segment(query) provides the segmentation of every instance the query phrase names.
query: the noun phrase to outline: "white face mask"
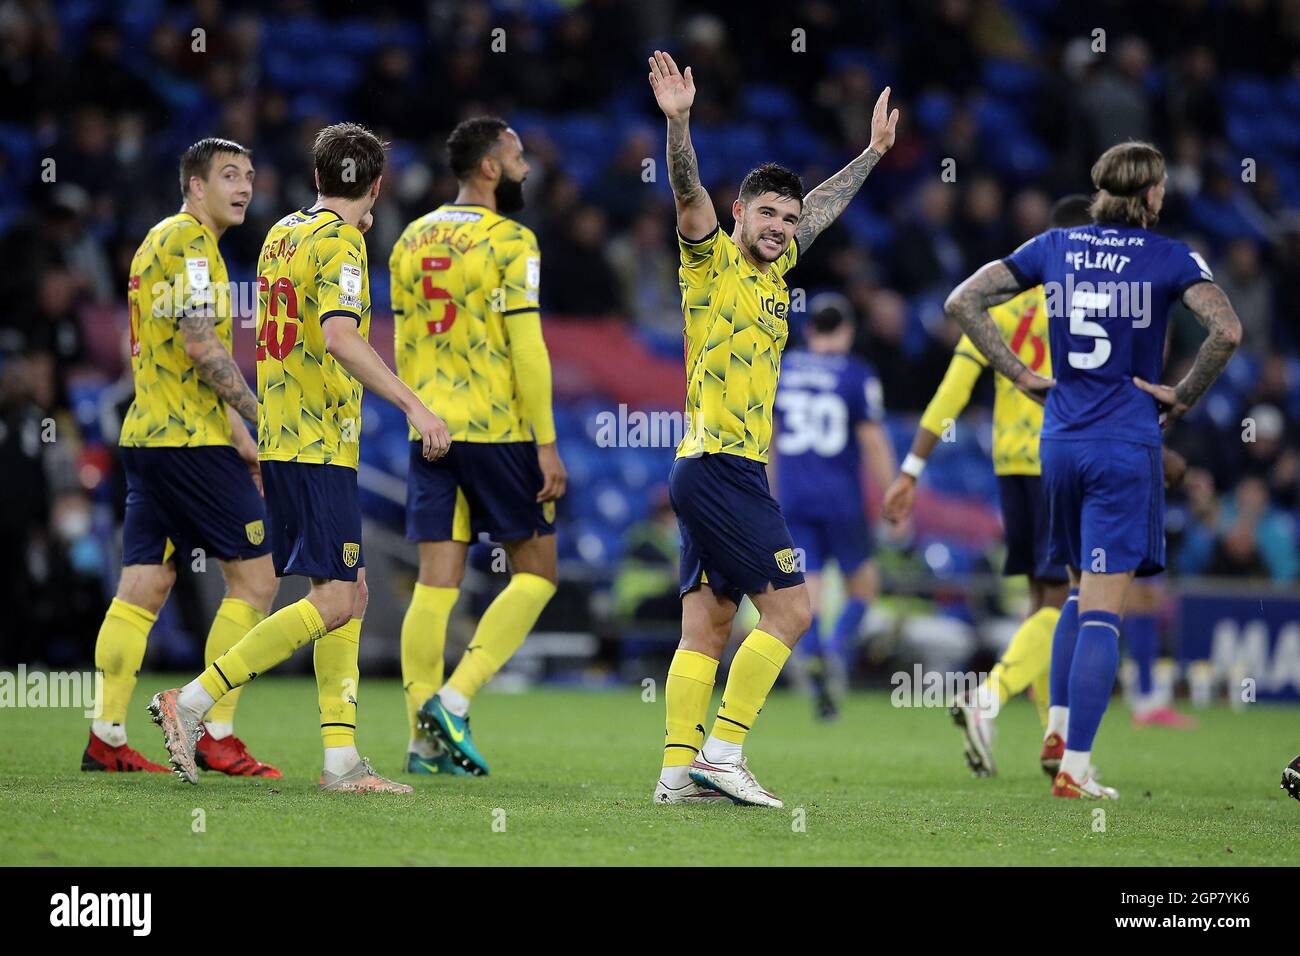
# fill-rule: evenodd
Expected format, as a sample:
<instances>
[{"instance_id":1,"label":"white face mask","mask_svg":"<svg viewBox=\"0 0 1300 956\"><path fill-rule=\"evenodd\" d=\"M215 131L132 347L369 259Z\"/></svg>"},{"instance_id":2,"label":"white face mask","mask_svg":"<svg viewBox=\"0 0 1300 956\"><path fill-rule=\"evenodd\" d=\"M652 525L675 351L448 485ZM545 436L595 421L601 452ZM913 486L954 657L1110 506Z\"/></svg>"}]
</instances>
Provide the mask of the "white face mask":
<instances>
[{"instance_id":1,"label":"white face mask","mask_svg":"<svg viewBox=\"0 0 1300 956\"><path fill-rule=\"evenodd\" d=\"M84 508L66 510L59 518L56 525L56 532L61 539L68 542L74 542L87 535L91 529L91 517L89 511Z\"/></svg>"}]
</instances>

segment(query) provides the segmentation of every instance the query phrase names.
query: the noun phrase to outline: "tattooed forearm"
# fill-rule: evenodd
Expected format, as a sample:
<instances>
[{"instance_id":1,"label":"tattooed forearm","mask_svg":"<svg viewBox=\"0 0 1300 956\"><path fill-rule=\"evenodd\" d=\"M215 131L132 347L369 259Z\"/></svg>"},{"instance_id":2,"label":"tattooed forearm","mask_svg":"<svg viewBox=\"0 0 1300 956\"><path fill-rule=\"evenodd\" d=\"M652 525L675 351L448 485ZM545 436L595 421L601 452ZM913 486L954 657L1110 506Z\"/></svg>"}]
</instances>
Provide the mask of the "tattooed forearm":
<instances>
[{"instance_id":1,"label":"tattooed forearm","mask_svg":"<svg viewBox=\"0 0 1300 956\"><path fill-rule=\"evenodd\" d=\"M857 192L882 155L873 148L869 148L834 175L811 191L804 199L802 214L795 234L801 250L805 252L818 235L840 215Z\"/></svg>"},{"instance_id":2,"label":"tattooed forearm","mask_svg":"<svg viewBox=\"0 0 1300 956\"><path fill-rule=\"evenodd\" d=\"M1200 282L1184 291L1183 302L1209 333L1199 349L1193 365L1187 374L1173 389L1180 403L1190 407L1201 397L1223 370L1240 342L1242 335L1241 323L1226 296L1218 286L1210 282Z\"/></svg>"},{"instance_id":3,"label":"tattooed forearm","mask_svg":"<svg viewBox=\"0 0 1300 956\"><path fill-rule=\"evenodd\" d=\"M700 179L696 154L690 136L688 124L685 119L670 119L668 123L667 156L670 185L678 202L684 205L693 205L707 198Z\"/></svg>"},{"instance_id":4,"label":"tattooed forearm","mask_svg":"<svg viewBox=\"0 0 1300 956\"><path fill-rule=\"evenodd\" d=\"M216 336L212 317L208 315L187 314L179 321L186 343L186 350L200 379L210 386L227 405L235 409L241 417L253 424L257 425L258 409L257 401L232 356Z\"/></svg>"},{"instance_id":5,"label":"tattooed forearm","mask_svg":"<svg viewBox=\"0 0 1300 956\"><path fill-rule=\"evenodd\" d=\"M1005 264L999 260L986 264L955 289L945 302L945 314L959 323L964 332L997 371L1014 382L1027 368L1009 348L987 310L992 302L1001 295L1018 291L1020 285Z\"/></svg>"}]
</instances>

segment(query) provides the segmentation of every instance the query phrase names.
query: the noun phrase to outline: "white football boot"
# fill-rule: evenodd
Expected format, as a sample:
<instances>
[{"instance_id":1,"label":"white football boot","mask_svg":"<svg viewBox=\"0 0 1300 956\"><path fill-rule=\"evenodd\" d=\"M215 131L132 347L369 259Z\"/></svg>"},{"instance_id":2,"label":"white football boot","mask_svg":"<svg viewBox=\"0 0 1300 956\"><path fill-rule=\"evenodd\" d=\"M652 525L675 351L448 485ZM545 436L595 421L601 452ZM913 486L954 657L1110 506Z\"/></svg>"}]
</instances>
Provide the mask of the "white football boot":
<instances>
[{"instance_id":1,"label":"white football boot","mask_svg":"<svg viewBox=\"0 0 1300 956\"><path fill-rule=\"evenodd\" d=\"M654 804L686 804L729 803L730 799L726 795L701 785L693 781L689 781L681 787L671 788L660 779L655 787L653 798Z\"/></svg>"},{"instance_id":2,"label":"white football boot","mask_svg":"<svg viewBox=\"0 0 1300 956\"><path fill-rule=\"evenodd\" d=\"M714 763L705 759L702 753L690 765L689 776L696 783L722 794L738 804L783 808L785 804L778 797L762 787L748 768L746 759L742 754L736 762Z\"/></svg>"}]
</instances>

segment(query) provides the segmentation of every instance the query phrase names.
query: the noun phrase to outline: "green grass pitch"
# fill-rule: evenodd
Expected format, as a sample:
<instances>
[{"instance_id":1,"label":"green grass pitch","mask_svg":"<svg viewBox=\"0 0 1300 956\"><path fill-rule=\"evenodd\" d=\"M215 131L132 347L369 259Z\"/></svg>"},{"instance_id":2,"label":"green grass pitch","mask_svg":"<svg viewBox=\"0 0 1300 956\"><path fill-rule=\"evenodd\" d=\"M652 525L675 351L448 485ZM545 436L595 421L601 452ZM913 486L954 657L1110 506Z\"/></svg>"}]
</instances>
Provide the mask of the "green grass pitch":
<instances>
[{"instance_id":1,"label":"green grass pitch","mask_svg":"<svg viewBox=\"0 0 1300 956\"><path fill-rule=\"evenodd\" d=\"M92 865L603 864L639 865L852 864L1297 865L1300 861L1300 807L1278 788L1281 769L1300 746L1300 719L1294 710L1257 704L1238 714L1222 708L1203 713L1199 730L1134 729L1118 701L1103 724L1097 758L1105 780L1121 789L1120 802L1102 805L1052 799L1036 759L1040 733L1032 705L1015 700L999 719L998 778L974 780L962 762L958 734L944 710L891 708L887 694L854 694L838 724L816 725L802 697L774 693L747 747L754 771L788 803L784 811L726 806L660 807L650 804L662 732L662 702L642 702L640 688L600 693L540 690L521 695L486 692L474 706L474 734L495 770L490 778L401 778L417 786L411 796L320 795L315 789L320 757L314 684L310 678L269 676L245 691L235 728L257 756L280 765L287 778L270 782L205 774L196 788L167 775L83 774L78 769L88 727L77 710L5 709L0 716L0 839L6 864ZM364 680L359 744L381 773L397 775L405 748L405 710L396 680ZM176 679L144 675L128 719L132 744L161 761L161 737L144 712L148 696Z\"/></svg>"}]
</instances>

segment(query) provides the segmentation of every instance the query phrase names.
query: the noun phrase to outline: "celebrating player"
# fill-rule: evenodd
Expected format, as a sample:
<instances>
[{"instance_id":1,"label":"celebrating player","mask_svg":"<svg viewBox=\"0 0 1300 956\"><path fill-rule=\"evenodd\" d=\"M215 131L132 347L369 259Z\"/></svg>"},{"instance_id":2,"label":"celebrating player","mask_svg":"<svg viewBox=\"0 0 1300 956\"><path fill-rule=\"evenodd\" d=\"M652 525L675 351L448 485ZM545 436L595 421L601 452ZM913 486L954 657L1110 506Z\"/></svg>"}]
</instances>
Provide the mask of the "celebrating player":
<instances>
[{"instance_id":1,"label":"celebrating player","mask_svg":"<svg viewBox=\"0 0 1300 956\"><path fill-rule=\"evenodd\" d=\"M345 122L321 130L314 143L317 202L282 219L268 232L259 260L258 398L259 402L259 446L276 574L310 577L309 595L266 618L185 687L155 694L149 709L163 730L171 760L181 778L196 784L195 745L203 731L198 717L233 690L288 658L298 648L313 640L324 753L321 790L399 793L412 789L377 775L355 747L359 636L367 597L357 480L362 391L367 386L403 410L421 440L422 455L433 460L445 452L449 441L445 423L393 374L368 343L370 303L366 249L361 233L369 227L384 168L384 145L365 127Z\"/></svg>"},{"instance_id":2,"label":"celebrating player","mask_svg":"<svg viewBox=\"0 0 1300 956\"><path fill-rule=\"evenodd\" d=\"M1126 142L1109 148L1093 166L1092 226L1050 230L1030 240L1005 259L986 264L954 290L944 306L995 369L1046 403L1040 450L1051 537L1049 560L1067 565L1072 588L1053 635L1048 734L1064 733L1066 743L1052 793L1063 798L1115 799L1119 793L1096 783L1089 775L1091 747L1113 689L1118 663L1118 640L1126 593L1133 578L1160 572L1164 563L1164 501L1159 429L1187 412L1221 373L1241 339L1241 323L1202 259L1184 244L1151 232L1162 206L1167 178L1162 154L1148 143ZM997 296L1044 284L1056 381L1035 374L1009 349L986 309ZM1152 384L1160 373L1169 307L1181 300L1209 332L1185 378L1174 386Z\"/></svg>"},{"instance_id":3,"label":"celebrating player","mask_svg":"<svg viewBox=\"0 0 1300 956\"><path fill-rule=\"evenodd\" d=\"M878 592L878 571L872 558L872 535L865 516L861 470L863 461L872 469L878 488L885 488L896 466L892 447L883 427L884 409L880 381L869 364L850 354L855 332L851 303L837 293L823 293L810 301L805 347L784 355L775 404L775 438L769 472L775 472L775 491L805 572L814 619L795 651L811 678L816 716L827 721L838 715L837 691L847 683L846 660L868 606ZM821 570L826 559L833 558L846 582L848 596L830 635L821 632L816 611L821 605Z\"/></svg>"},{"instance_id":4,"label":"celebrating player","mask_svg":"<svg viewBox=\"0 0 1300 956\"><path fill-rule=\"evenodd\" d=\"M649 82L667 121L668 173L676 202L687 376L687 432L679 446L670 479L670 495L681 529L682 638L667 675L665 764L653 798L658 803L696 802L723 797L741 803L779 807L784 803L760 785L748 769L742 745L792 648L811 624L812 612L802 573L796 569L793 540L775 500L770 496L765 470L781 355L788 333L789 294L783 278L818 235L842 212L893 140L899 112L889 112L887 87L875 105L870 148L805 197L799 176L775 163L762 164L746 176L731 209L736 222L730 234L722 233L711 199L701 184L688 119L696 91L689 66L683 74L668 54L657 51L650 60ZM737 650L711 733L706 740L704 726L717 667L741 598L747 593L760 613L759 623Z\"/></svg>"},{"instance_id":5,"label":"celebrating player","mask_svg":"<svg viewBox=\"0 0 1300 956\"><path fill-rule=\"evenodd\" d=\"M401 659L410 728L407 772L487 774L489 767L470 735L468 712L472 698L517 651L556 589L555 501L565 492L566 473L558 452L551 403L551 370L539 314L540 255L533 231L508 217L523 208L522 184L529 170L518 135L497 117L479 117L460 122L447 141L450 165L461 186L456 199L408 224L391 253L390 268L398 374L425 402L446 414L452 445L446 456L432 463L423 458L418 440L412 440L407 499L407 537L419 544L419 576L401 631ZM469 541L482 531L506 548L512 572L509 584L487 608L455 672L443 683L443 657L447 623L464 573Z\"/></svg>"},{"instance_id":6,"label":"celebrating player","mask_svg":"<svg viewBox=\"0 0 1300 956\"><path fill-rule=\"evenodd\" d=\"M95 660L104 677L102 714L93 721L81 768L88 771L168 771L128 746L124 721L151 630L176 578L173 556L196 548L220 562L227 589L205 642L205 659L210 664L267 615L277 589L264 528L265 506L259 491L257 448L240 417L256 425L257 402L231 355L232 330L227 271L217 243L227 228L242 224L252 193L254 173L249 150L232 141L208 137L188 148L180 160L181 211L152 227L132 259L128 289L131 360L136 394L123 422L119 442L128 488L123 536L123 575L97 637ZM206 731L195 754L199 767L234 775L279 778L279 770L254 759L232 729L238 694L231 693L206 712Z\"/></svg>"},{"instance_id":7,"label":"celebrating player","mask_svg":"<svg viewBox=\"0 0 1300 956\"><path fill-rule=\"evenodd\" d=\"M1029 576L1030 611L987 680L980 685L973 700L958 699L951 710L963 733L967 763L978 776L997 772L993 756L994 718L1003 704L1032 685L1041 720L1046 727L1052 636L1068 592L1066 568L1049 560L1047 503L1040 486L1039 438L1043 419L1043 406L1021 392L1004 376L996 375L993 420L993 458L1008 548L1003 574ZM924 412L907 457L885 495L885 517L898 522L913 511L917 479L941 437L959 417L988 361L964 335L940 386ZM988 311L1010 349L1030 370L1050 377L1052 364L1047 342L1048 318L1042 286L1035 286ZM1090 224L1088 196L1066 196L1053 207L1050 223L1055 228Z\"/></svg>"}]
</instances>

